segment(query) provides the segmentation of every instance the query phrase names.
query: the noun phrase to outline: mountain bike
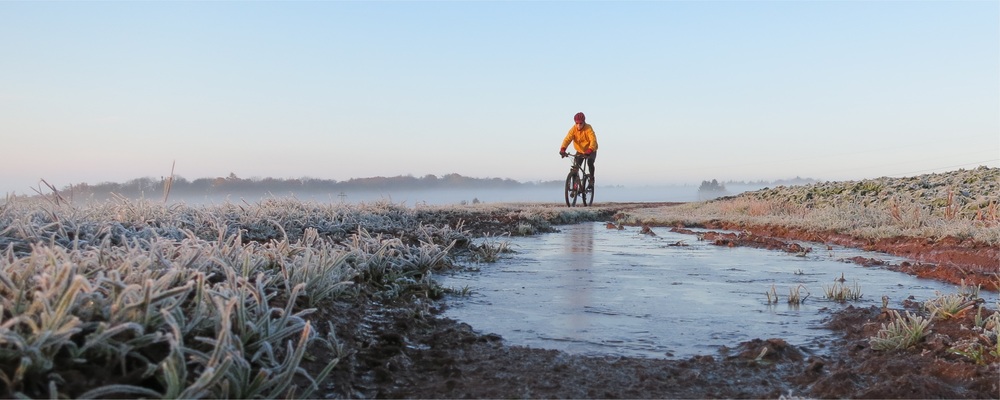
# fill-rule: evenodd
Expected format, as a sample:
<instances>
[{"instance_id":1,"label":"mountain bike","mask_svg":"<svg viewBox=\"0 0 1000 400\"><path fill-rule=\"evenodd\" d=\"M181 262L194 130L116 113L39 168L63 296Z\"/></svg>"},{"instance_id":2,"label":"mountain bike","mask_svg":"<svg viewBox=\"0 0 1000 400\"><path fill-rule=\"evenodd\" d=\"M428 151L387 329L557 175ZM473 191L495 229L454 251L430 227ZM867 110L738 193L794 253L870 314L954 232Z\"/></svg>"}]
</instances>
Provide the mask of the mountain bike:
<instances>
[{"instance_id":1,"label":"mountain bike","mask_svg":"<svg viewBox=\"0 0 1000 400\"><path fill-rule=\"evenodd\" d=\"M590 206L593 202L594 191L591 171L589 171L586 154L576 153L578 154L566 155L562 157L573 156L573 162L569 173L567 176L565 186L565 199L567 207L572 207L576 205L578 197L582 202L584 206Z\"/></svg>"}]
</instances>

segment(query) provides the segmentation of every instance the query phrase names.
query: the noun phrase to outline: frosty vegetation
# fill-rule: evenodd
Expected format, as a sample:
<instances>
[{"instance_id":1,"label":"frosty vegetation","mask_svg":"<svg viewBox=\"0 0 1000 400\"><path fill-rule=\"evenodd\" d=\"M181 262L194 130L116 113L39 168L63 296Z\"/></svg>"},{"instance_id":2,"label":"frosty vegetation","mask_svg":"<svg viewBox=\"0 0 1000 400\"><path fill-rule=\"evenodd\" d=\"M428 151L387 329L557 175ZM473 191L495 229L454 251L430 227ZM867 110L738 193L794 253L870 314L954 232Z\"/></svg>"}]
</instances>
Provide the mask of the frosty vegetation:
<instances>
[{"instance_id":1,"label":"frosty vegetation","mask_svg":"<svg viewBox=\"0 0 1000 400\"><path fill-rule=\"evenodd\" d=\"M1000 245L1000 211L1000 168L980 168L902 178L882 178L858 181L824 182L798 186L782 186L764 189L705 202L690 203L679 206L636 210L625 217L623 222L636 223L698 225L715 219L749 224L776 225L842 233L863 238L885 238L899 236L938 238L949 236L973 240L991 245Z\"/></svg>"},{"instance_id":2,"label":"frosty vegetation","mask_svg":"<svg viewBox=\"0 0 1000 400\"><path fill-rule=\"evenodd\" d=\"M485 206L409 208L387 202L364 204L326 204L276 199L261 202L194 207L122 199L76 206L54 200L13 198L0 205L0 385L2 397L96 398L100 397L209 398L310 397L336 365L353 351L338 339L338 332L359 327L335 326L329 313L339 309L332 304L363 298L386 302L398 301L421 302L437 299L449 290L432 281L433 273L471 263L493 261L506 247L503 236L549 231L554 224L600 219L601 209ZM302 369L305 360L326 363L322 369ZM327 317L315 319L318 310L326 310ZM474 232L464 221L478 221Z\"/></svg>"},{"instance_id":3,"label":"frosty vegetation","mask_svg":"<svg viewBox=\"0 0 1000 400\"><path fill-rule=\"evenodd\" d=\"M113 397L212 398L311 397L337 364L354 351L339 338L356 327L337 326L337 304L365 299L381 302L405 301L421 307L449 292L431 278L437 272L496 259L507 248L502 237L552 231L555 224L609 220L616 210L604 207L570 208L533 204L406 207L386 201L360 204L332 204L283 199L198 206L116 198L84 205L69 204L55 195L42 198L8 198L0 207L0 397L102 398ZM1000 169L981 168L953 173L765 189L731 198L617 214L618 222L696 223L716 219L838 230L865 238L904 235L967 237L994 245L998 243L997 197L1000 193ZM321 368L303 368L307 361Z\"/></svg>"}]
</instances>

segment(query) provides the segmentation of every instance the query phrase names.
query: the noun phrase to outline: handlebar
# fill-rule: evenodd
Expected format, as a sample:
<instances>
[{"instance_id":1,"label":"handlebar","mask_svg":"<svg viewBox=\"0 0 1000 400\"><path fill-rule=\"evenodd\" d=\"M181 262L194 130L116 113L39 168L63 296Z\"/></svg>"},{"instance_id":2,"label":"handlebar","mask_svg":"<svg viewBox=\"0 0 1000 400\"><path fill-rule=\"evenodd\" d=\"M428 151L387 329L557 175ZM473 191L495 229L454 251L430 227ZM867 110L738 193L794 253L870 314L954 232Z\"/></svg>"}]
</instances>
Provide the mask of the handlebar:
<instances>
[{"instance_id":1,"label":"handlebar","mask_svg":"<svg viewBox=\"0 0 1000 400\"><path fill-rule=\"evenodd\" d=\"M589 156L588 154L582 153L572 153L574 154L567 153L563 153L562 155L561 153L561 158L565 158L571 156L575 158L585 158Z\"/></svg>"}]
</instances>

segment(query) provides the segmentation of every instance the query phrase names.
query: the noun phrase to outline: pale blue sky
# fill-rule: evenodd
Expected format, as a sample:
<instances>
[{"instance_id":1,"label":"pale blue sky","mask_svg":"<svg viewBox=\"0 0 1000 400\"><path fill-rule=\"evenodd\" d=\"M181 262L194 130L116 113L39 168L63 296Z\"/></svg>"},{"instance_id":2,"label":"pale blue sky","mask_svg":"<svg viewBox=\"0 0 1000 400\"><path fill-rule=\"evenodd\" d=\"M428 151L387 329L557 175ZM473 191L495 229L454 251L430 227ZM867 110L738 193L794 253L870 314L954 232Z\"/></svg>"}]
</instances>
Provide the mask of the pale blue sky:
<instances>
[{"instance_id":1,"label":"pale blue sky","mask_svg":"<svg viewBox=\"0 0 1000 400\"><path fill-rule=\"evenodd\" d=\"M585 111L599 138L598 178L601 184L654 185L720 180L772 180L797 176L836 180L915 175L983 165L1000 167L1000 1L807 1L485 2L463 1L415 2L142 2L0 2L0 193L30 193L42 178L56 186L166 176L176 160L176 174L191 179L220 176L345 179L356 177L460 173L472 177L497 177L528 181L561 179L569 164L556 154L575 112Z\"/></svg>"}]
</instances>

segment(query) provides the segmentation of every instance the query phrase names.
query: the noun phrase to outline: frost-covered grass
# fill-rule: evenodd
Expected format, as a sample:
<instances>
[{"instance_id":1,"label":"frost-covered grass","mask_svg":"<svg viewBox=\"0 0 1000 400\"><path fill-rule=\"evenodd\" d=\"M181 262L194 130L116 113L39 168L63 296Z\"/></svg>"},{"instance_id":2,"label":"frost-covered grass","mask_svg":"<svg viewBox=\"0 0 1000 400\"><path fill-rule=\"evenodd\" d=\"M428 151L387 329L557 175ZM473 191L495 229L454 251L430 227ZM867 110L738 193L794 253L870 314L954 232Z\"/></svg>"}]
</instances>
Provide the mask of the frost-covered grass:
<instances>
[{"instance_id":1,"label":"frost-covered grass","mask_svg":"<svg viewBox=\"0 0 1000 400\"><path fill-rule=\"evenodd\" d=\"M974 323L968 327L963 326L961 330L969 330L975 334L970 338L950 342L949 352L963 356L980 365L1000 360L1000 303L991 311L984 307L984 302L979 296L978 287L971 290L964 286L958 293L950 294L937 293L936 297L924 302L923 314L906 311L905 317L895 310L887 310L889 317L888 323L883 323L875 336L868 338L873 350L893 350L906 349L917 344L932 331L935 322L956 317L965 312L976 310Z\"/></svg>"},{"instance_id":2,"label":"frost-covered grass","mask_svg":"<svg viewBox=\"0 0 1000 400\"><path fill-rule=\"evenodd\" d=\"M858 237L875 239L902 236L937 238L954 237L973 240L991 245L1000 245L1000 168L980 168L906 178L882 178L864 181L830 182L799 186L765 189L732 197L668 207L635 210L622 216L621 221L634 224L701 225L711 221L724 221L747 225L779 225L817 231L832 231Z\"/></svg>"},{"instance_id":3,"label":"frost-covered grass","mask_svg":"<svg viewBox=\"0 0 1000 400\"><path fill-rule=\"evenodd\" d=\"M881 328L874 337L869 339L872 348L876 350L887 350L906 349L916 344L930 332L929 326L932 319L912 314L907 310L905 317L901 316L896 310L890 310L891 317L889 323L883 323Z\"/></svg>"},{"instance_id":4,"label":"frost-covered grass","mask_svg":"<svg viewBox=\"0 0 1000 400\"><path fill-rule=\"evenodd\" d=\"M432 274L504 249L489 234L482 245L473 243L489 228L493 235L518 234L509 231L546 231L556 224L598 219L601 209L490 205L410 208L387 202L356 204L329 204L280 199L192 207L122 199L83 205L37 199L10 198L0 206L0 390L2 397L109 397L224 398L309 397L336 365L353 351L338 339L338 333L358 327L339 327L313 318L319 310L334 310L333 303L371 299L384 302L439 298L446 291L432 280ZM321 353L327 368L310 372L301 367L303 360Z\"/></svg>"}]
</instances>

